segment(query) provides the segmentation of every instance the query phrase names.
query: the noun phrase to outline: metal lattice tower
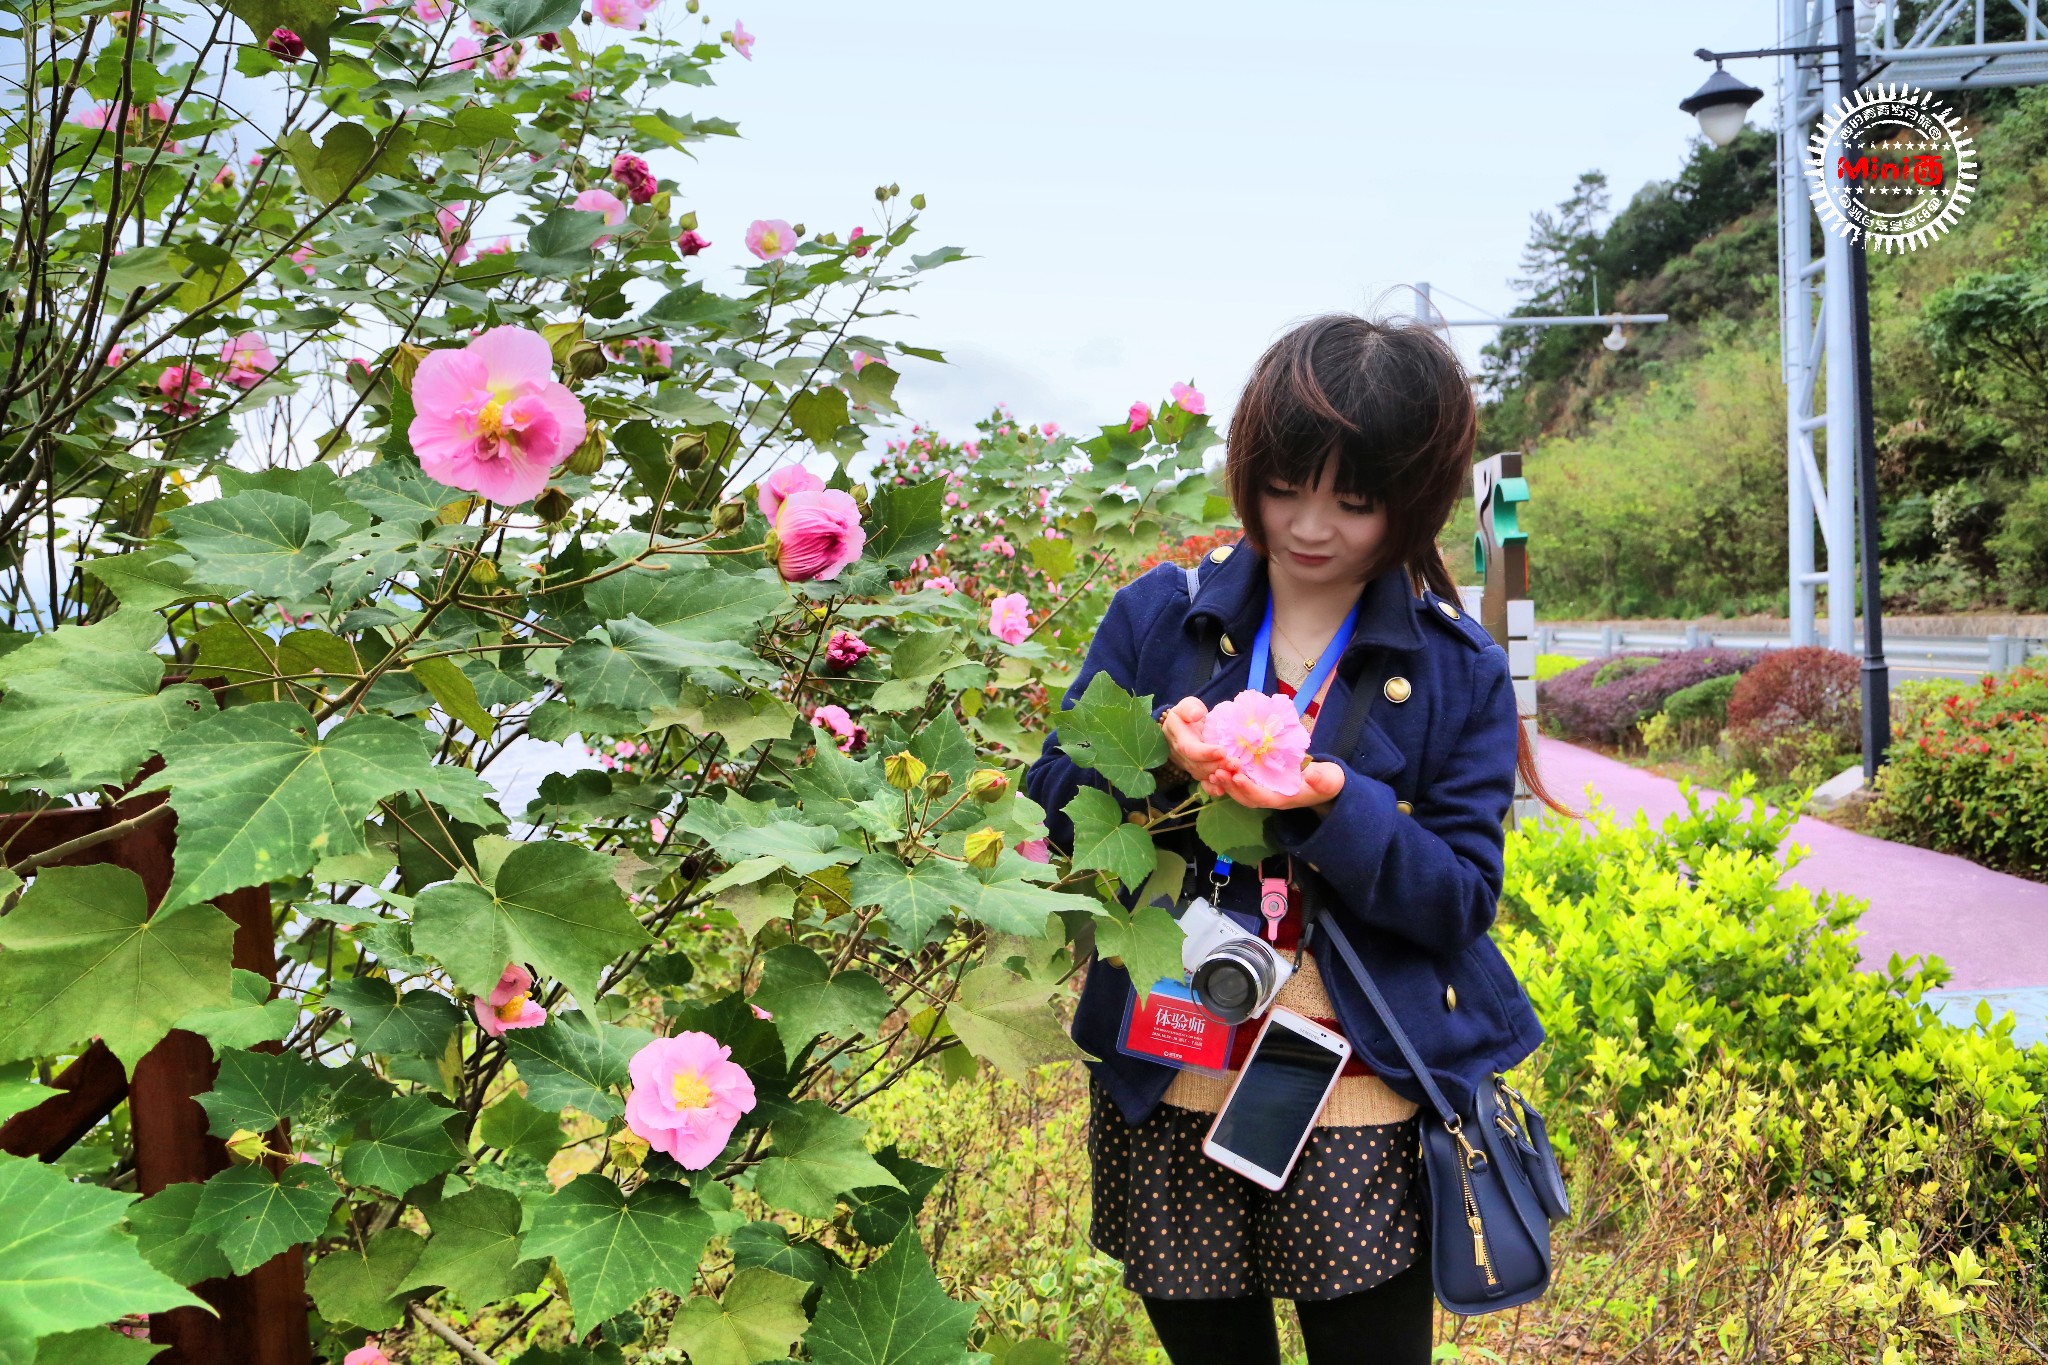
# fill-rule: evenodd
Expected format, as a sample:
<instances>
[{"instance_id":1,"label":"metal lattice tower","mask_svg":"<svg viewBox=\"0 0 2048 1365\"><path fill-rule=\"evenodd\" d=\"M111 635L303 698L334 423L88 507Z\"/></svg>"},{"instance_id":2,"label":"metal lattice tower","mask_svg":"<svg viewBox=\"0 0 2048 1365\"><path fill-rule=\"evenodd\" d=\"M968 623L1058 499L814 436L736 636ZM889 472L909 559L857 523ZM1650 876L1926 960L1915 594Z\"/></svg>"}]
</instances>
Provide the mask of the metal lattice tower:
<instances>
[{"instance_id":1,"label":"metal lattice tower","mask_svg":"<svg viewBox=\"0 0 2048 1365\"><path fill-rule=\"evenodd\" d=\"M1810 187L1803 170L1811 131L1828 107L1849 93L1832 64L1809 57L1780 57L1778 170L1782 371L1787 391L1788 509L1791 644L1816 644L1818 587L1825 584L1830 605L1826 646L1844 652L1856 652L1855 396L1848 252L1859 249L1838 233L1825 232L1822 256L1812 254ZM1877 79L1937 91L2048 84L2048 20L2036 12L2042 0L1936 0L1908 35L1899 34L1898 0L1861 0L1871 31L1858 41L1859 69L1847 86ZM1836 43L1833 0L1780 0L1779 46L1809 46ZM2018 15L2022 37L1987 42L1987 18ZM1816 569L1816 525L1826 566ZM1826 431L1824 453L1816 449L1815 432Z\"/></svg>"}]
</instances>

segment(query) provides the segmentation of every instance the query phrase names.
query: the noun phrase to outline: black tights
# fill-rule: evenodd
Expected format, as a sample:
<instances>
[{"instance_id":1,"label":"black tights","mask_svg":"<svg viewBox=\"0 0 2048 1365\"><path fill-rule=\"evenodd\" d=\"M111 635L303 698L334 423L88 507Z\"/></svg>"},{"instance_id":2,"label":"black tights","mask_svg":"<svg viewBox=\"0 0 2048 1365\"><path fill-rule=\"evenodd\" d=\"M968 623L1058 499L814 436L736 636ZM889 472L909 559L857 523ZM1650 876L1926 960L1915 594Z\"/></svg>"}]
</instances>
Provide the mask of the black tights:
<instances>
[{"instance_id":1,"label":"black tights","mask_svg":"<svg viewBox=\"0 0 2048 1365\"><path fill-rule=\"evenodd\" d=\"M1329 1300L1297 1300L1297 1311L1310 1365L1427 1365L1432 1351L1434 1294L1427 1254L1406 1269L1374 1286ZM1218 1299L1163 1299L1140 1295L1159 1339L1175 1365L1280 1365L1278 1334L1272 1299L1264 1294Z\"/></svg>"}]
</instances>

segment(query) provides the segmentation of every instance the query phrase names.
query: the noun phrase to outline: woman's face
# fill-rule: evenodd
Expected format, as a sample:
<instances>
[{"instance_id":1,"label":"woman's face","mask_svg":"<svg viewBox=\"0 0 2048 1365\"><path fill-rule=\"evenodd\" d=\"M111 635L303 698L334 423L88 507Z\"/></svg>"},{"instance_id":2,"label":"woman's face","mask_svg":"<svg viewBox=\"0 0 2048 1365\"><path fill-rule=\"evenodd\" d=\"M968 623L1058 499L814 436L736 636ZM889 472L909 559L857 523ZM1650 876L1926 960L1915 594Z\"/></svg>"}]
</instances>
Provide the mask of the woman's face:
<instances>
[{"instance_id":1,"label":"woman's face","mask_svg":"<svg viewBox=\"0 0 2048 1365\"><path fill-rule=\"evenodd\" d=\"M1321 469L1313 486L1292 485L1269 478L1262 489L1260 515L1270 574L1304 587L1367 582L1387 531L1385 505L1339 497L1336 491L1336 454L1332 454Z\"/></svg>"}]
</instances>

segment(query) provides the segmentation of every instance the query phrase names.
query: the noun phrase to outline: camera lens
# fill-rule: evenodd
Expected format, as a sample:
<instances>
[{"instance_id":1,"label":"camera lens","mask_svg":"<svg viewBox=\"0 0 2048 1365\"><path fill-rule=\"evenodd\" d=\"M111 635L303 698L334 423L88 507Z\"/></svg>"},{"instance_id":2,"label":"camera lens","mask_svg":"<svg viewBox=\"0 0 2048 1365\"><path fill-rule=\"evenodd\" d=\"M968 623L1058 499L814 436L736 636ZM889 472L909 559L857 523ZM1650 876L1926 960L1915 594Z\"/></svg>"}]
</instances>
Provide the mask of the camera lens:
<instances>
[{"instance_id":1,"label":"camera lens","mask_svg":"<svg viewBox=\"0 0 2048 1365\"><path fill-rule=\"evenodd\" d=\"M1222 945L1205 958L1194 974L1191 984L1193 991L1204 1006L1227 1022L1236 1024L1252 1017L1260 1000L1271 990L1277 975L1273 965L1276 960L1264 943L1251 939L1235 939Z\"/></svg>"}]
</instances>

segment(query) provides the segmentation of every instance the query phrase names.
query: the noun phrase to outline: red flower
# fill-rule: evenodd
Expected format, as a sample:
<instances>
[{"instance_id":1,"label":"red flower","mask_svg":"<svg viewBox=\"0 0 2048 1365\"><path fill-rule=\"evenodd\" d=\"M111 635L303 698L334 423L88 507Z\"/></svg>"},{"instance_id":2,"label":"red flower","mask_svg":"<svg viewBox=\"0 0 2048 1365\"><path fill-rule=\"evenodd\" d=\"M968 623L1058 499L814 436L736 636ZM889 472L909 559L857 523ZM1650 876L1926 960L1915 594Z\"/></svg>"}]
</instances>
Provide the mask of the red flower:
<instances>
[{"instance_id":1,"label":"red flower","mask_svg":"<svg viewBox=\"0 0 2048 1365\"><path fill-rule=\"evenodd\" d=\"M282 60L288 62L295 62L304 54L305 44L302 38L289 28L279 26L271 34L266 44L267 49Z\"/></svg>"}]
</instances>

